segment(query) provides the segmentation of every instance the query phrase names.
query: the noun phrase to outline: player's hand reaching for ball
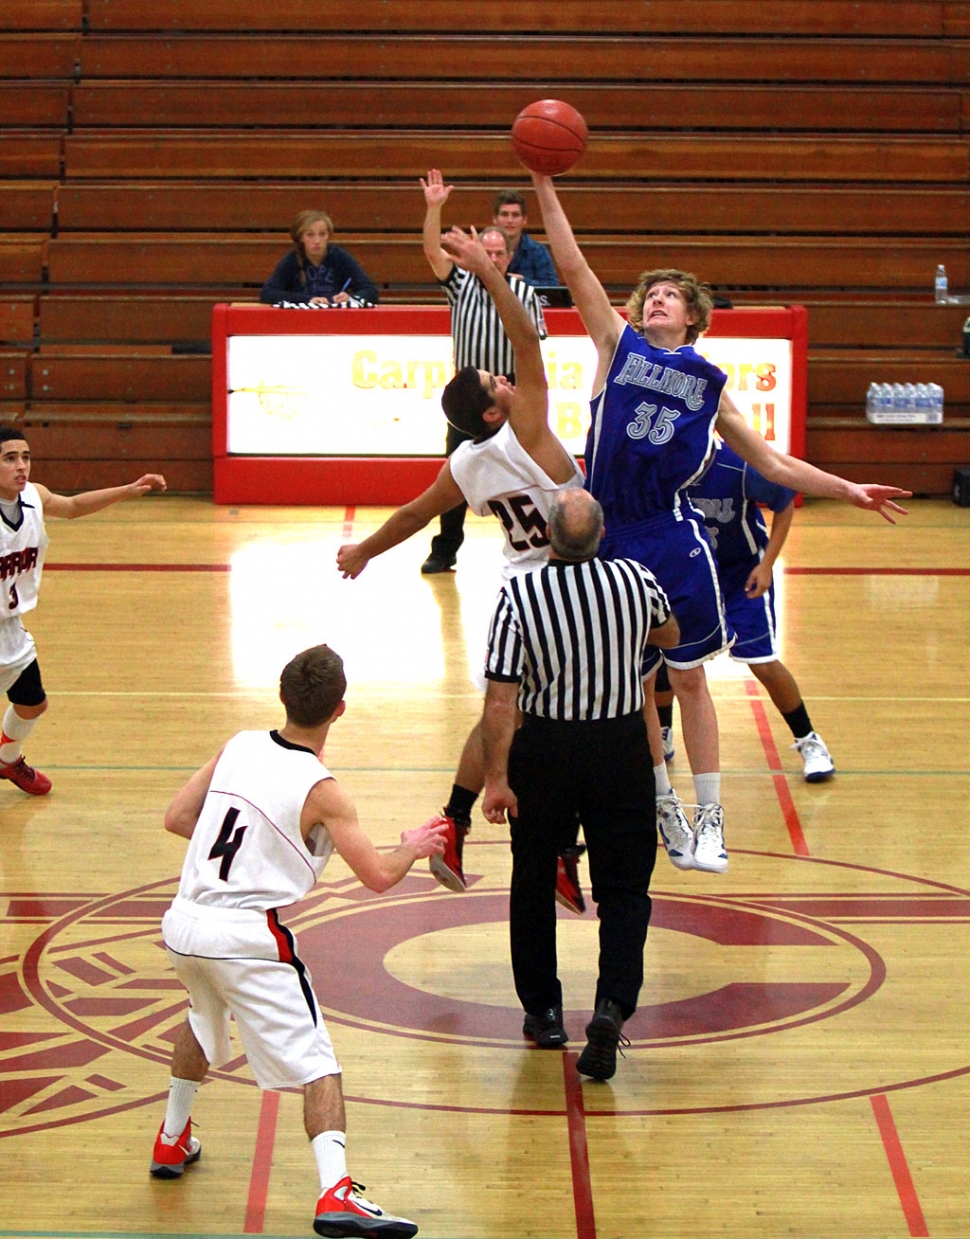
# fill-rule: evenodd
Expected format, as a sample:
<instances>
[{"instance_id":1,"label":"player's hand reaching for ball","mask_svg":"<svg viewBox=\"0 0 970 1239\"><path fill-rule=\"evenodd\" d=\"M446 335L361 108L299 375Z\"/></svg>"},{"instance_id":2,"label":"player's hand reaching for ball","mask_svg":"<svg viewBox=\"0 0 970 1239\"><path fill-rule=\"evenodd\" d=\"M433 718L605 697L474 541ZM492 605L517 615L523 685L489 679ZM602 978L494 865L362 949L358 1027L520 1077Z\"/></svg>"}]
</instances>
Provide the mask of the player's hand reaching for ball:
<instances>
[{"instance_id":1,"label":"player's hand reaching for ball","mask_svg":"<svg viewBox=\"0 0 970 1239\"><path fill-rule=\"evenodd\" d=\"M416 859L426 858L434 854L442 854L445 846L445 835L448 828L447 821L437 816L417 828L403 831L401 835L401 842L415 851Z\"/></svg>"},{"instance_id":2,"label":"player's hand reaching for ball","mask_svg":"<svg viewBox=\"0 0 970 1239\"><path fill-rule=\"evenodd\" d=\"M480 241L476 230L473 226L469 234L458 227L453 227L441 238L441 247L456 264L463 269L475 272L485 271L491 260Z\"/></svg>"}]
</instances>

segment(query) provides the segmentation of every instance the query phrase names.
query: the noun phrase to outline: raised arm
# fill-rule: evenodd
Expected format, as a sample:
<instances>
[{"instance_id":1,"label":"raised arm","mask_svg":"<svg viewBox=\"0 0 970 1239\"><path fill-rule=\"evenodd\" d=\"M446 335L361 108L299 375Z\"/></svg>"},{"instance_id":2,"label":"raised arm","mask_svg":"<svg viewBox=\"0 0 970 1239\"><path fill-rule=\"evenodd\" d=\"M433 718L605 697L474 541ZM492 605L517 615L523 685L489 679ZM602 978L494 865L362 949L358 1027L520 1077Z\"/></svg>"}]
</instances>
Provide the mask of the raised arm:
<instances>
[{"instance_id":1,"label":"raised arm","mask_svg":"<svg viewBox=\"0 0 970 1239\"><path fill-rule=\"evenodd\" d=\"M317 823L325 825L337 851L365 887L376 892L383 892L395 885L406 875L415 861L443 851L443 836L448 824L441 819L433 820L420 827L402 832L400 844L389 853L379 851L360 826L352 800L331 777L315 785L308 796L301 817L301 829L305 838Z\"/></svg>"},{"instance_id":2,"label":"raised arm","mask_svg":"<svg viewBox=\"0 0 970 1239\"><path fill-rule=\"evenodd\" d=\"M424 527L434 518L455 507L465 499L451 473L450 462L446 460L433 484L414 500L396 510L378 530L360 543L341 545L337 555L337 566L344 578L354 579L363 571L370 559L401 543Z\"/></svg>"},{"instance_id":3,"label":"raised arm","mask_svg":"<svg viewBox=\"0 0 970 1239\"><path fill-rule=\"evenodd\" d=\"M443 205L454 187L444 184L441 172L437 169L430 169L426 180L422 177L420 182L424 193L426 208L423 229L423 244L424 252L435 275L441 281L446 280L454 265L441 246L441 213Z\"/></svg>"},{"instance_id":4,"label":"raised arm","mask_svg":"<svg viewBox=\"0 0 970 1239\"><path fill-rule=\"evenodd\" d=\"M37 485L44 509L45 516L74 519L96 512L118 502L137 497L153 490L163 491L167 488L163 475L149 474L128 485L81 493L73 496L55 494L42 485Z\"/></svg>"},{"instance_id":5,"label":"raised arm","mask_svg":"<svg viewBox=\"0 0 970 1239\"><path fill-rule=\"evenodd\" d=\"M533 173L532 178L543 219L543 225L558 270L569 289L589 335L597 348L599 365L593 391L597 392L605 379L618 340L626 322L611 305L602 284L589 266L576 241L570 224L559 200L552 178Z\"/></svg>"},{"instance_id":6,"label":"raised arm","mask_svg":"<svg viewBox=\"0 0 970 1239\"><path fill-rule=\"evenodd\" d=\"M730 446L767 479L793 489L821 497L839 499L866 510L878 512L889 523L896 524L892 513L905 515L907 511L891 500L910 497L911 491L874 484L856 484L771 448L760 435L750 428L726 394L722 394L718 410L716 429Z\"/></svg>"},{"instance_id":7,"label":"raised arm","mask_svg":"<svg viewBox=\"0 0 970 1239\"><path fill-rule=\"evenodd\" d=\"M473 228L470 234L453 227L442 239L442 247L458 266L473 273L482 283L491 296L514 352L516 383L509 416L510 424L520 444L555 482L570 481L574 471L569 455L548 425L548 388L539 338L534 321L524 304L513 291L508 280L492 262Z\"/></svg>"}]
</instances>

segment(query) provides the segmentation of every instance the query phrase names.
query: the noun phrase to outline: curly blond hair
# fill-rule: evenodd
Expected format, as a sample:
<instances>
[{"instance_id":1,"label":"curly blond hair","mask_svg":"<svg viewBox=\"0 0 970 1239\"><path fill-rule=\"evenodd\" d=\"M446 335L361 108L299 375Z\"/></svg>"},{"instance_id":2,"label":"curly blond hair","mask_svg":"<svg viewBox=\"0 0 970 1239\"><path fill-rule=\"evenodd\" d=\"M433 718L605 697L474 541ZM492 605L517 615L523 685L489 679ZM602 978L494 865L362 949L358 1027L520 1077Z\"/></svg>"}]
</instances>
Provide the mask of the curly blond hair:
<instances>
[{"instance_id":1,"label":"curly blond hair","mask_svg":"<svg viewBox=\"0 0 970 1239\"><path fill-rule=\"evenodd\" d=\"M692 325L688 326L686 343L691 344L709 327L714 298L708 284L700 282L694 274L677 269L656 269L641 273L638 284L631 294L626 305L630 325L639 333L643 333L643 308L647 295L651 288L660 283L670 283L676 286L684 296L688 310L696 320Z\"/></svg>"}]
</instances>

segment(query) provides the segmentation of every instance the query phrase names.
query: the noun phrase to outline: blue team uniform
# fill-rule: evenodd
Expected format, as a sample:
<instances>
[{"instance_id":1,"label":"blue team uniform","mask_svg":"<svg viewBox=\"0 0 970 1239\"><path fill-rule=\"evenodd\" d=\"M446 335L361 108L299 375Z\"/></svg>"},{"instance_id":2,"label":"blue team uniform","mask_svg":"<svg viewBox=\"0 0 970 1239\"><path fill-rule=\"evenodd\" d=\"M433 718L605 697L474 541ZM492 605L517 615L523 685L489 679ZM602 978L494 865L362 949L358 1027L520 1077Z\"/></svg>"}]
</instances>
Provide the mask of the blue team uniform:
<instances>
[{"instance_id":1,"label":"blue team uniform","mask_svg":"<svg viewBox=\"0 0 970 1239\"><path fill-rule=\"evenodd\" d=\"M777 651L773 585L761 598L751 599L745 593L745 584L752 569L762 558L770 535L757 505L763 504L774 512L780 512L792 502L797 492L766 479L725 444L720 443L707 472L689 491L691 503L702 512L705 526L714 548L718 574L728 618L737 635L737 640L731 651L733 657L744 663L776 661Z\"/></svg>"},{"instance_id":2,"label":"blue team uniform","mask_svg":"<svg viewBox=\"0 0 970 1239\"><path fill-rule=\"evenodd\" d=\"M714 558L698 512L689 504L684 490L699 480L714 448L714 424L726 375L687 344L673 351L654 347L627 325L620 336L603 391L591 402L592 418L586 449L587 487L604 508L606 534L600 551L604 558L634 558L649 568L667 594L681 630L681 644L662 655L672 666L688 670L728 647L733 637L721 600ZM659 663L659 650L643 668L646 675Z\"/></svg>"}]
</instances>

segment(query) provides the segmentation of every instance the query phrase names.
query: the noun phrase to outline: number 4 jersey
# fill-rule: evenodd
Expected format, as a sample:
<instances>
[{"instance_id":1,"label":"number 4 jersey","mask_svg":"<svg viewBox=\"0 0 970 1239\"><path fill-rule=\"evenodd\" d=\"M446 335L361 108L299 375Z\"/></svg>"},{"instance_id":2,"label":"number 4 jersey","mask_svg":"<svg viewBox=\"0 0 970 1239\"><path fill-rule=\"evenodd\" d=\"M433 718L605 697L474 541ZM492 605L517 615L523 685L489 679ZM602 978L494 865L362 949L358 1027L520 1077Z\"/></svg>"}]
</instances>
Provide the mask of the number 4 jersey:
<instances>
[{"instance_id":1,"label":"number 4 jersey","mask_svg":"<svg viewBox=\"0 0 970 1239\"><path fill-rule=\"evenodd\" d=\"M552 499L560 490L583 486L583 474L573 459L574 475L569 481L561 484L552 480L519 443L507 421L492 437L478 442L467 442L460 445L449 459L452 475L473 513L482 516L493 513L499 518L505 533L506 577L515 572L532 569L547 560L549 544L545 531Z\"/></svg>"},{"instance_id":2,"label":"number 4 jersey","mask_svg":"<svg viewBox=\"0 0 970 1239\"><path fill-rule=\"evenodd\" d=\"M312 889L332 853L333 844L323 825L316 827L305 842L299 826L306 798L317 783L332 776L312 751L284 740L277 732L243 731L228 741L218 761L184 861L176 909L186 913L186 903L203 908L264 911L295 903Z\"/></svg>"}]
</instances>

